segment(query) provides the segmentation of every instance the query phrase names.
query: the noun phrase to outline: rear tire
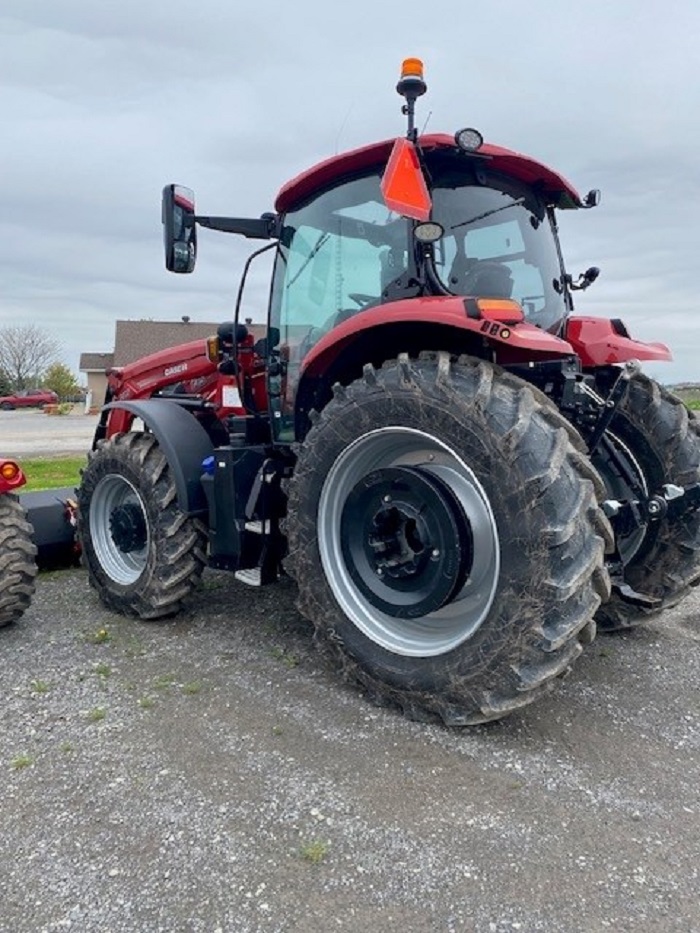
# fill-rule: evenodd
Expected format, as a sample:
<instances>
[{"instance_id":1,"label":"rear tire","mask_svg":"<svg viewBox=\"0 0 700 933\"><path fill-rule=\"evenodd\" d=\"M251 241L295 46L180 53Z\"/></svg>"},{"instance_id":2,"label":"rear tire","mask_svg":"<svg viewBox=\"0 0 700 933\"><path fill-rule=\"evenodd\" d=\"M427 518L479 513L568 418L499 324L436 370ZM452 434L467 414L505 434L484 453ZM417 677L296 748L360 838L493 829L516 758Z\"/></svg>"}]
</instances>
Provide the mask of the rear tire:
<instances>
[{"instance_id":1,"label":"rear tire","mask_svg":"<svg viewBox=\"0 0 700 933\"><path fill-rule=\"evenodd\" d=\"M314 623L316 643L334 665L378 702L396 704L414 719L442 719L446 724L467 725L498 719L549 691L595 634L594 613L610 591L603 555L611 531L595 500L605 489L556 408L522 381L485 362L463 357L456 365L446 353L422 355L417 363L403 357L378 371L366 365L364 378L337 390L302 444L291 484L287 524L290 571L299 584L299 609Z\"/></svg>"},{"instance_id":2,"label":"rear tire","mask_svg":"<svg viewBox=\"0 0 700 933\"><path fill-rule=\"evenodd\" d=\"M178 507L175 486L168 463L152 434L131 432L110 438L90 455L78 493L78 534L90 581L107 607L122 614L151 619L174 615L199 580L205 563L206 534L201 522L187 517Z\"/></svg>"},{"instance_id":3,"label":"rear tire","mask_svg":"<svg viewBox=\"0 0 700 933\"><path fill-rule=\"evenodd\" d=\"M17 497L11 494L1 494L0 499L0 628L18 620L29 606L35 589L35 579L37 572L36 557L37 549L32 539L33 530Z\"/></svg>"},{"instance_id":4,"label":"rear tire","mask_svg":"<svg viewBox=\"0 0 700 933\"><path fill-rule=\"evenodd\" d=\"M681 400L644 374L637 374L632 379L626 396L610 426L610 433L622 443L628 451L636 472L640 473L650 495L658 493L666 482L686 487L700 481L700 422L690 414ZM615 591L595 617L601 629L611 631L630 628L677 604L700 580L700 510L690 512L681 520L671 521L667 518L649 523L627 541L617 541L625 568L625 580L637 591L661 600L657 608L649 611L626 602ZM624 485L619 491L614 484L620 481L597 453L592 459L605 481L612 498L625 497Z\"/></svg>"}]
</instances>

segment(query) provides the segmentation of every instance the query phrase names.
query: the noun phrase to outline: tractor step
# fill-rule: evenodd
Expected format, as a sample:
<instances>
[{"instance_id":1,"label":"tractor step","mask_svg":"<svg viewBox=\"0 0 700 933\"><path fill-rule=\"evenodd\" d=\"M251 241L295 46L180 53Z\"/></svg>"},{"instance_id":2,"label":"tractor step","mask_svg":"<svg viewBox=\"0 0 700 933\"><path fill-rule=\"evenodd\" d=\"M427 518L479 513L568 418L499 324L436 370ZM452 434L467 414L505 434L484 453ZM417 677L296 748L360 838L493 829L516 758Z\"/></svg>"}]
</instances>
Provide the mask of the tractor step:
<instances>
[{"instance_id":1,"label":"tractor step","mask_svg":"<svg viewBox=\"0 0 700 933\"><path fill-rule=\"evenodd\" d=\"M245 522L245 530L255 534L262 535L269 534L270 530L270 525L269 521L251 520Z\"/></svg>"},{"instance_id":2,"label":"tractor step","mask_svg":"<svg viewBox=\"0 0 700 933\"><path fill-rule=\"evenodd\" d=\"M258 566L254 568L237 570L234 574L235 578L249 586L258 587L262 586L262 577L261 570Z\"/></svg>"}]
</instances>

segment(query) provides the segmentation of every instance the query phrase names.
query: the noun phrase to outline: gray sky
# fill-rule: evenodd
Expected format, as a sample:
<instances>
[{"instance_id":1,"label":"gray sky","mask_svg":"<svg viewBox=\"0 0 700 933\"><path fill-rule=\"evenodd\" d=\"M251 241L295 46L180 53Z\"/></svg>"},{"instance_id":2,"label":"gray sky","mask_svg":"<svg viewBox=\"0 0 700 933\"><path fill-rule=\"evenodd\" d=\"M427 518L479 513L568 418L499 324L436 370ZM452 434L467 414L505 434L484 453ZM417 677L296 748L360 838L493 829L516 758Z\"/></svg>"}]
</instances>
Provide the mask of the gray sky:
<instances>
[{"instance_id":1,"label":"gray sky","mask_svg":"<svg viewBox=\"0 0 700 933\"><path fill-rule=\"evenodd\" d=\"M424 59L429 92L419 103L419 127L431 111L429 130L449 133L466 124L478 127L489 141L528 153L564 174L582 193L595 186L603 190L601 207L561 217L564 250L571 273L599 264L602 277L577 301L577 313L623 318L636 338L668 342L676 361L651 371L664 381L700 380L700 301L697 296L700 243L700 4L695 0L527 0L491 0L487 3L356 0L342 4L312 0L242 2L238 0L24 0L0 6L0 184L2 188L0 275L0 325L24 320L44 327L63 344L65 361L76 371L80 352L111 350L116 318L222 320L230 316L248 241L209 232L201 233L197 272L175 277L164 270L159 210L162 185L174 181L195 188L200 213L256 216L271 208L277 190L288 178L334 152L405 132L395 85L402 58L413 55ZM259 307L247 311L262 320L266 298L262 270L255 283Z\"/></svg>"}]
</instances>

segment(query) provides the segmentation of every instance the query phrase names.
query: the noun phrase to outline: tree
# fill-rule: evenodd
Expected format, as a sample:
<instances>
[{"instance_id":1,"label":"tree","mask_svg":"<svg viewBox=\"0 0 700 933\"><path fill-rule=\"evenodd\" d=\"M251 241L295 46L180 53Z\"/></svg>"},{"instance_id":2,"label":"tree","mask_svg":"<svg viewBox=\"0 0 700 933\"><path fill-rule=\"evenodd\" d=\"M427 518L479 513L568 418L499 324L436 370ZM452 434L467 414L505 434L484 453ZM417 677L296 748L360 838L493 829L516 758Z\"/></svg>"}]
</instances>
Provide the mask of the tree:
<instances>
[{"instance_id":1,"label":"tree","mask_svg":"<svg viewBox=\"0 0 700 933\"><path fill-rule=\"evenodd\" d=\"M68 367L64 363L56 362L51 365L46 371L42 383L44 387L53 391L58 395L60 400L68 400L75 397L81 393L75 377Z\"/></svg>"},{"instance_id":2,"label":"tree","mask_svg":"<svg viewBox=\"0 0 700 933\"><path fill-rule=\"evenodd\" d=\"M13 388L11 382L5 373L1 368L0 370L0 396L8 395L12 394Z\"/></svg>"},{"instance_id":3,"label":"tree","mask_svg":"<svg viewBox=\"0 0 700 933\"><path fill-rule=\"evenodd\" d=\"M0 328L0 370L4 371L16 391L39 382L46 368L55 362L60 353L60 343L36 325L10 325Z\"/></svg>"}]
</instances>

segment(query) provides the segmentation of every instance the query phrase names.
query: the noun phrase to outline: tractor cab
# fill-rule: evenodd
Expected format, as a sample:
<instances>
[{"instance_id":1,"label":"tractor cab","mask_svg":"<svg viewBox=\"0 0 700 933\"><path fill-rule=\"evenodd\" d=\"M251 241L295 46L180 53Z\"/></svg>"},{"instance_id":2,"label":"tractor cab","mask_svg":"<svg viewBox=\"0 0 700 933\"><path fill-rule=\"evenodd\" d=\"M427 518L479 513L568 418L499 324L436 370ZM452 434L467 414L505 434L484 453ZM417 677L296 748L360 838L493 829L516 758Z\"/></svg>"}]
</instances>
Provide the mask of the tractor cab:
<instances>
[{"instance_id":1,"label":"tractor cab","mask_svg":"<svg viewBox=\"0 0 700 933\"><path fill-rule=\"evenodd\" d=\"M414 104L426 88L419 60L406 59L398 86L408 120L407 136L386 140L332 157L291 180L278 192L274 211L258 219L198 216L192 191L172 184L164 189L163 213L167 269L191 273L196 261L196 225L273 241L258 252L275 249L264 359L257 365L255 415L269 415L273 440L285 443L303 438L308 426L307 412L327 403L332 383L352 381L367 360L377 365L394 356L397 345L409 353L446 347L506 365L573 355L564 337L565 322L572 309L571 290L576 286L563 267L554 210L594 206L598 201L597 191L584 198L560 175L528 156L485 142L472 127L445 134L418 135L414 123ZM238 361L243 397L250 367L247 359ZM236 308L240 308L247 272L255 252L244 269ZM486 313L479 300L501 302ZM266 393L259 392L266 373Z\"/></svg>"},{"instance_id":2,"label":"tractor cab","mask_svg":"<svg viewBox=\"0 0 700 933\"><path fill-rule=\"evenodd\" d=\"M499 298L517 302L527 322L557 333L571 306L558 245L552 199L532 185L491 165L493 160L460 149L451 137L431 136L418 140L420 178L425 178L430 210L424 221L388 207L382 188L393 140L340 158L335 168L340 176L307 197L304 191L315 184L314 174L327 175L322 167L280 194L280 237L272 288L270 320L284 346L296 347L300 365L319 340L341 324L359 317L375 326L389 319L383 312L396 302L420 298ZM441 303L423 306L427 325L441 320ZM376 163L347 176L353 162L361 163L371 155Z\"/></svg>"},{"instance_id":3,"label":"tractor cab","mask_svg":"<svg viewBox=\"0 0 700 933\"><path fill-rule=\"evenodd\" d=\"M339 179L295 204L295 185L283 191L277 203L287 209L281 214L279 247L272 293L271 317L283 340L304 330L306 350L335 326L368 310L404 299L432 296L488 297L517 300L527 320L547 330L558 331L568 311L568 296L554 221L552 199L532 185L491 165L492 159L461 150L451 137L432 136L418 139L421 177L425 177L430 206L428 218L422 221L389 208L381 189L392 140L371 148L377 164L346 175L353 153L338 162ZM358 164L370 154L361 150L354 155ZM306 185L300 180L296 184L302 196Z\"/></svg>"}]
</instances>

